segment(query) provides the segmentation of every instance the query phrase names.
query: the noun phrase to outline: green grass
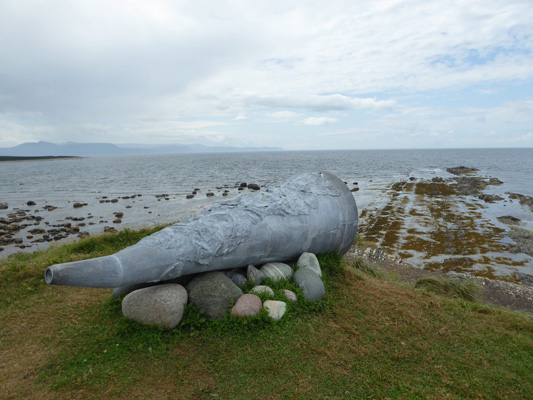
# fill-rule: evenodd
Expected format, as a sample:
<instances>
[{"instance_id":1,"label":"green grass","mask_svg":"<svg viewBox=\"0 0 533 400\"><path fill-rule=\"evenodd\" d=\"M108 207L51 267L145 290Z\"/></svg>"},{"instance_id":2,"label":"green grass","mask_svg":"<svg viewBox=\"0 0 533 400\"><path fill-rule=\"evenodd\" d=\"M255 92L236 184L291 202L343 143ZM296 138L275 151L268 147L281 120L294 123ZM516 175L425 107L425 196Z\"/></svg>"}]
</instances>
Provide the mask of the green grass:
<instances>
[{"instance_id":1,"label":"green grass","mask_svg":"<svg viewBox=\"0 0 533 400\"><path fill-rule=\"evenodd\" d=\"M44 270L50 265L109 255L134 244L144 237L161 230L163 226L137 230L125 229L118 232L92 236L70 244L55 246L33 253L25 253L17 254L2 260L0 267L0 304L5 305L32 294L41 286L45 284L43 277Z\"/></svg>"},{"instance_id":2,"label":"green grass","mask_svg":"<svg viewBox=\"0 0 533 400\"><path fill-rule=\"evenodd\" d=\"M273 323L264 312L258 318L213 320L207 321L201 312L189 306L178 329L168 331L139 325L122 318L119 301L111 299L111 290L51 287L40 283L45 265L53 259L68 259L102 253L128 243L113 237L111 246L89 242L51 250L53 256L46 252L15 264L23 271L7 274L11 295L5 296L0 310L0 349L6 368L0 369L0 398L46 398L194 399L203 398L246 399L358 399L382 398L399 399L499 398L520 399L530 397L533 392L533 321L525 316L455 297L418 289L370 272L375 269L361 261L343 260L335 253L319 256L328 293L323 301L315 303L300 302L290 306L287 316ZM298 291L290 282L271 283L276 289L287 288ZM24 285L33 278L36 282L29 296Z\"/></svg>"},{"instance_id":3,"label":"green grass","mask_svg":"<svg viewBox=\"0 0 533 400\"><path fill-rule=\"evenodd\" d=\"M479 296L479 290L473 282L464 280L456 280L440 278L438 277L429 276L418 279L415 284L415 288L428 291L439 294L457 298L473 302L477 300Z\"/></svg>"}]
</instances>

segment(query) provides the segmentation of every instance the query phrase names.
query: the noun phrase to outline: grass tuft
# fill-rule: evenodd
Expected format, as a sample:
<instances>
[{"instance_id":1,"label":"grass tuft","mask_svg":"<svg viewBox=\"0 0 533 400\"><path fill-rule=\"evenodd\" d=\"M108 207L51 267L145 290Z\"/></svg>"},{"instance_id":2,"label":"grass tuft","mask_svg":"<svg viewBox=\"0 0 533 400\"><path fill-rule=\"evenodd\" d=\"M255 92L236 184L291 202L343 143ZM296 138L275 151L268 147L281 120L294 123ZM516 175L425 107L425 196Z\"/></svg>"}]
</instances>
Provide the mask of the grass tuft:
<instances>
[{"instance_id":1,"label":"grass tuft","mask_svg":"<svg viewBox=\"0 0 533 400\"><path fill-rule=\"evenodd\" d=\"M438 294L473 302L477 301L479 294L479 290L475 284L471 281L455 280L436 277L424 277L417 280L415 284L415 288L431 292Z\"/></svg>"},{"instance_id":2,"label":"grass tuft","mask_svg":"<svg viewBox=\"0 0 533 400\"><path fill-rule=\"evenodd\" d=\"M371 264L367 261L363 259L359 258L355 258L357 259L349 260L348 265L358 271L370 276L375 277L379 277L382 275L376 268L376 267Z\"/></svg>"}]
</instances>

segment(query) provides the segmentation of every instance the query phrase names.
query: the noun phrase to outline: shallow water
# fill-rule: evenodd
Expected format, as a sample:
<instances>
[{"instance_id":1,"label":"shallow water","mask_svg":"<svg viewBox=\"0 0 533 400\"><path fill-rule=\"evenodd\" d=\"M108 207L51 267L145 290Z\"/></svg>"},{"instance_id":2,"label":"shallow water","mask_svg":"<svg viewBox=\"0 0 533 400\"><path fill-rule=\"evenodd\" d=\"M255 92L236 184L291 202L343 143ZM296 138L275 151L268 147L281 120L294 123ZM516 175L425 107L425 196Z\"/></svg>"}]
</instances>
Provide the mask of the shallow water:
<instances>
[{"instance_id":1,"label":"shallow water","mask_svg":"<svg viewBox=\"0 0 533 400\"><path fill-rule=\"evenodd\" d=\"M175 222L189 217L208 205L240 195L250 190L238 191L236 186L242 182L258 184L264 186L280 182L292 175L310 171L328 171L347 182L349 188L360 188L354 194L359 210L369 207L379 207L384 189L396 181L416 177L447 176L445 168L463 165L479 169L479 174L496 177L503 181L504 185L491 187L487 192L497 194L512 192L533 196L533 185L530 177L533 172L533 149L463 149L459 150L367 150L245 153L191 154L171 155L95 157L91 158L0 163L0 203L9 203L9 209L0 211L0 218L4 218L15 210L27 210L27 214L38 215L44 219L39 226L61 224L69 221L67 217L85 218L80 229L91 233L102 232L106 225L117 229ZM523 220L526 226L533 228L532 213L525 208L509 202L488 206L487 213L493 216L511 214ZM15 237L23 238L25 245L32 245L22 251L29 251L48 246L50 243L32 244L27 232L28 228L20 231ZM0 255L4 256L21 250L9 244ZM200 189L194 199L189 200L184 197L195 189ZM120 223L114 223L116 211L124 214ZM88 203L83 208L73 208L74 202ZM46 205L54 205L56 209L48 212L42 208ZM35 206L25 205L30 200L35 201ZM208 191L214 193L214 197L205 197ZM116 203L104 202L114 198L118 199ZM134 198L122 199L132 195L141 195Z\"/></svg>"}]
</instances>

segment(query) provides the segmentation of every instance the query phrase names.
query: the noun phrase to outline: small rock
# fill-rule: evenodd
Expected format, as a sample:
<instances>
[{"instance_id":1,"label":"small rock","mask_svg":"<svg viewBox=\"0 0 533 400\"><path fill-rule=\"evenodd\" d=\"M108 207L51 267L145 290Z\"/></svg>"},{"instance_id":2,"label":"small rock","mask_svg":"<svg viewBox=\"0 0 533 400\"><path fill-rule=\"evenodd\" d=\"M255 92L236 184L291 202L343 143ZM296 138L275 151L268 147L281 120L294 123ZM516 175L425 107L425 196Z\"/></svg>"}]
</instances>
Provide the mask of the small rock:
<instances>
[{"instance_id":1,"label":"small rock","mask_svg":"<svg viewBox=\"0 0 533 400\"><path fill-rule=\"evenodd\" d=\"M499 216L501 217L497 217L497 218L499 222L511 225L516 225L520 224L521 220L518 218L511 216Z\"/></svg>"},{"instance_id":2,"label":"small rock","mask_svg":"<svg viewBox=\"0 0 533 400\"><path fill-rule=\"evenodd\" d=\"M267 293L269 296L274 297L274 292L270 287L263 285L260 285L256 286L250 290L250 293L260 294L263 293Z\"/></svg>"},{"instance_id":3,"label":"small rock","mask_svg":"<svg viewBox=\"0 0 533 400\"><path fill-rule=\"evenodd\" d=\"M247 279L257 284L261 284L263 282L264 278L264 274L259 270L252 265L249 265L247 271Z\"/></svg>"},{"instance_id":4,"label":"small rock","mask_svg":"<svg viewBox=\"0 0 533 400\"><path fill-rule=\"evenodd\" d=\"M297 270L294 274L293 280L301 289L305 298L309 300L314 301L321 300L325 294L325 288L323 283L319 276L310 268L302 268Z\"/></svg>"},{"instance_id":5,"label":"small rock","mask_svg":"<svg viewBox=\"0 0 533 400\"><path fill-rule=\"evenodd\" d=\"M3 210L8 209L8 203L0 203L0 210Z\"/></svg>"},{"instance_id":6,"label":"small rock","mask_svg":"<svg viewBox=\"0 0 533 400\"><path fill-rule=\"evenodd\" d=\"M186 199L190 199L194 198L194 194L188 194L187 196L186 194Z\"/></svg>"},{"instance_id":7,"label":"small rock","mask_svg":"<svg viewBox=\"0 0 533 400\"><path fill-rule=\"evenodd\" d=\"M235 304L231 312L231 316L236 317L243 317L254 316L258 315L261 309L262 305L261 299L257 295L253 294L245 294L239 298Z\"/></svg>"},{"instance_id":8,"label":"small rock","mask_svg":"<svg viewBox=\"0 0 533 400\"><path fill-rule=\"evenodd\" d=\"M206 195L206 197L213 197L215 194L211 192L207 192Z\"/></svg>"},{"instance_id":9,"label":"small rock","mask_svg":"<svg viewBox=\"0 0 533 400\"><path fill-rule=\"evenodd\" d=\"M165 329L172 329L176 327L183 317L185 305L187 302L187 293L183 286L176 284L164 284L136 290L127 295L122 302L122 311L125 317L136 322L147 325L157 325Z\"/></svg>"},{"instance_id":10,"label":"small rock","mask_svg":"<svg viewBox=\"0 0 533 400\"><path fill-rule=\"evenodd\" d=\"M289 300L295 302L297 302L297 295L292 291L287 289L283 289L282 292L285 297Z\"/></svg>"},{"instance_id":11,"label":"small rock","mask_svg":"<svg viewBox=\"0 0 533 400\"><path fill-rule=\"evenodd\" d=\"M321 278L322 274L319 262L315 254L307 252L304 252L300 257L297 262L297 267L299 268L303 268L305 267L310 268Z\"/></svg>"},{"instance_id":12,"label":"small rock","mask_svg":"<svg viewBox=\"0 0 533 400\"><path fill-rule=\"evenodd\" d=\"M263 306L267 311L269 316L276 321L281 319L285 313L286 311L286 303L281 301L270 300L266 300Z\"/></svg>"},{"instance_id":13,"label":"small rock","mask_svg":"<svg viewBox=\"0 0 533 400\"><path fill-rule=\"evenodd\" d=\"M263 274L265 278L269 278L275 281L286 279L290 279L293 274L293 269L288 265L283 263L279 263L268 263L262 266L260 270Z\"/></svg>"},{"instance_id":14,"label":"small rock","mask_svg":"<svg viewBox=\"0 0 533 400\"><path fill-rule=\"evenodd\" d=\"M227 275L237 286L243 286L246 282L246 277L242 274L238 272L234 271L230 271Z\"/></svg>"},{"instance_id":15,"label":"small rock","mask_svg":"<svg viewBox=\"0 0 533 400\"><path fill-rule=\"evenodd\" d=\"M251 183L247 185L248 188L252 190L260 190L260 186L254 183Z\"/></svg>"},{"instance_id":16,"label":"small rock","mask_svg":"<svg viewBox=\"0 0 533 400\"><path fill-rule=\"evenodd\" d=\"M112 221L114 222L112 223L119 224L123 221L122 220L118 218Z\"/></svg>"},{"instance_id":17,"label":"small rock","mask_svg":"<svg viewBox=\"0 0 533 400\"><path fill-rule=\"evenodd\" d=\"M37 204L33 201L29 201L25 204L27 204L27 206L34 206Z\"/></svg>"},{"instance_id":18,"label":"small rock","mask_svg":"<svg viewBox=\"0 0 533 400\"><path fill-rule=\"evenodd\" d=\"M84 203L81 203L77 202L73 204L73 208L80 208L88 204Z\"/></svg>"}]
</instances>

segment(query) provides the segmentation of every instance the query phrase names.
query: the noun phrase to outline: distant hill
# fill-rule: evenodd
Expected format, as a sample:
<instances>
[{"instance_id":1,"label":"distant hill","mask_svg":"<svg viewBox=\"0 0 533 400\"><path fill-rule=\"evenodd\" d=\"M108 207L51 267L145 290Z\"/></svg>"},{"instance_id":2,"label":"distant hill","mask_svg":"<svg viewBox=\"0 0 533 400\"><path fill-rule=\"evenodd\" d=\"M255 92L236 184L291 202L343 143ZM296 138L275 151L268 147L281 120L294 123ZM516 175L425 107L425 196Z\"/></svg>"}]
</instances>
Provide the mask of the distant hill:
<instances>
[{"instance_id":1,"label":"distant hill","mask_svg":"<svg viewBox=\"0 0 533 400\"><path fill-rule=\"evenodd\" d=\"M225 152L246 152L269 151L281 151L284 149L272 147L241 147L207 146L198 144L144 145L140 144L124 145L118 145L107 143L76 143L72 142L59 144L41 141L25 143L9 148L0 148L0 156L92 156L115 155L154 154L200 153Z\"/></svg>"}]
</instances>

